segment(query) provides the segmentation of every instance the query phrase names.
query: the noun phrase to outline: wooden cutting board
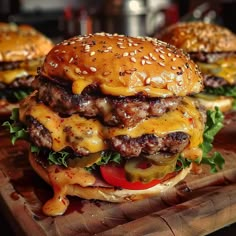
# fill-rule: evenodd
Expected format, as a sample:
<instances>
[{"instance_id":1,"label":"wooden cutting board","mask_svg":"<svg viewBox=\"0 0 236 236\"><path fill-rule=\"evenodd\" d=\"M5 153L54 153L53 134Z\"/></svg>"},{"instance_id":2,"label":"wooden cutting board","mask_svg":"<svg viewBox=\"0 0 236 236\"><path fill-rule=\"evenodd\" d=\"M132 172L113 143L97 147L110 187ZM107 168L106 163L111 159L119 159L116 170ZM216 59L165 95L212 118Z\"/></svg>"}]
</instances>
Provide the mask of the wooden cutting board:
<instances>
[{"instance_id":1,"label":"wooden cutting board","mask_svg":"<svg viewBox=\"0 0 236 236\"><path fill-rule=\"evenodd\" d=\"M29 165L27 158L27 151L28 145L23 141L17 142L16 146L11 145L9 137L4 131L0 131L0 206L11 225L18 235L64 235L68 236L77 235L127 235L131 236L142 235L155 235L159 233L162 235L179 235L183 236L196 235L205 235L236 221L236 112L226 114L225 127L216 138L214 148L222 153L226 161L225 168L216 174L211 174L208 167L204 166L201 174L191 174L183 181L176 186L160 196L135 202L119 204L84 200L73 197L70 198L70 205L65 215L56 217L46 217L41 210L42 205L52 196L52 191L49 186L40 179L34 172Z\"/></svg>"}]
</instances>

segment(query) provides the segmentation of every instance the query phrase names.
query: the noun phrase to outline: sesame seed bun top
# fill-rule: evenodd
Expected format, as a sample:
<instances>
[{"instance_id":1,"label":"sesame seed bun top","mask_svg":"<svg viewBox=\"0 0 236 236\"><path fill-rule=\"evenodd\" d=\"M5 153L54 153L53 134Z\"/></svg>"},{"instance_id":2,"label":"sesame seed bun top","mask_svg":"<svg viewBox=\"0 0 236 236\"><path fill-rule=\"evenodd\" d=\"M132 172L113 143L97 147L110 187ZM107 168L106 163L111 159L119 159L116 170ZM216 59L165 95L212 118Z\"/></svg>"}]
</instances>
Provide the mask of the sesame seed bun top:
<instances>
[{"instance_id":1,"label":"sesame seed bun top","mask_svg":"<svg viewBox=\"0 0 236 236\"><path fill-rule=\"evenodd\" d=\"M29 60L39 58L45 56L53 46L53 44L50 40L40 33L33 28L27 25L22 25L18 26L14 24L0 23L0 62L9 62Z\"/></svg>"},{"instance_id":2,"label":"sesame seed bun top","mask_svg":"<svg viewBox=\"0 0 236 236\"><path fill-rule=\"evenodd\" d=\"M59 83L71 83L73 94L79 94L83 91L85 87L91 84L96 84L104 94L116 96L133 96L141 93L147 96L156 97L183 96L188 94L197 93L202 90L202 78L195 64L183 51L156 39L150 38L137 37L137 38L114 34L96 33L96 34L85 36L77 36L64 41L56 46L49 52L41 69L40 75L58 82Z\"/></svg>"},{"instance_id":3,"label":"sesame seed bun top","mask_svg":"<svg viewBox=\"0 0 236 236\"><path fill-rule=\"evenodd\" d=\"M236 37L231 31L226 28L213 24L201 22L187 22L183 23L179 23L172 25L166 29L157 36L157 38L174 45L179 48L183 49L187 52L205 52L209 53L214 52L227 52L236 51Z\"/></svg>"}]
</instances>

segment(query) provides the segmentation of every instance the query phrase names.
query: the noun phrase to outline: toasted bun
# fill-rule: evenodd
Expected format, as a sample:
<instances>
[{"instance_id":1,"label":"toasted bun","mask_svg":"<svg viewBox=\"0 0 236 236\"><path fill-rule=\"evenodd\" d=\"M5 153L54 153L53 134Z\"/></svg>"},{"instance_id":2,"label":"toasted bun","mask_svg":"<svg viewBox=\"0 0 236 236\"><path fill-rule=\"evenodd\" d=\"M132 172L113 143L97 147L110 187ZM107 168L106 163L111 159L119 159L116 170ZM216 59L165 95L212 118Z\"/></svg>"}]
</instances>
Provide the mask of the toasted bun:
<instances>
[{"instance_id":1,"label":"toasted bun","mask_svg":"<svg viewBox=\"0 0 236 236\"><path fill-rule=\"evenodd\" d=\"M67 40L55 46L48 54L41 70L41 76L63 84L67 83L72 84L72 90L74 94L80 94L87 85L94 84L98 85L102 93L115 96L133 96L141 93L148 96L155 97L184 96L188 94L197 93L202 90L202 78L196 66L190 58L183 51L156 39L139 37L135 38L114 34L97 33L97 34L85 36L77 36Z\"/></svg>"},{"instance_id":2,"label":"toasted bun","mask_svg":"<svg viewBox=\"0 0 236 236\"><path fill-rule=\"evenodd\" d=\"M209 52L207 53L216 52L227 52L236 51L236 36L229 30L223 27L213 24L201 22L189 22L185 23L178 23L171 26L162 32L157 37L162 40L174 45L179 48L183 49L187 52Z\"/></svg>"},{"instance_id":3,"label":"toasted bun","mask_svg":"<svg viewBox=\"0 0 236 236\"><path fill-rule=\"evenodd\" d=\"M27 25L18 26L14 24L0 23L0 62L9 62L29 60L34 59L45 56L46 53L52 48L53 44L50 40L40 33L33 28Z\"/></svg>"},{"instance_id":4,"label":"toasted bun","mask_svg":"<svg viewBox=\"0 0 236 236\"><path fill-rule=\"evenodd\" d=\"M185 178L191 169L191 165L190 167L186 168L181 171L175 176L169 179L162 183L148 189L142 190L135 190L121 189L115 188L111 186L110 187L98 186L91 186L83 187L77 184L69 185L67 186L67 190L66 195L73 196L77 196L84 199L94 199L111 202L122 202L139 200L158 195L163 192L172 187ZM30 152L29 156L29 160L32 167L41 178L49 184L51 185L51 183L48 176L47 169L42 167L36 160L34 154Z\"/></svg>"}]
</instances>

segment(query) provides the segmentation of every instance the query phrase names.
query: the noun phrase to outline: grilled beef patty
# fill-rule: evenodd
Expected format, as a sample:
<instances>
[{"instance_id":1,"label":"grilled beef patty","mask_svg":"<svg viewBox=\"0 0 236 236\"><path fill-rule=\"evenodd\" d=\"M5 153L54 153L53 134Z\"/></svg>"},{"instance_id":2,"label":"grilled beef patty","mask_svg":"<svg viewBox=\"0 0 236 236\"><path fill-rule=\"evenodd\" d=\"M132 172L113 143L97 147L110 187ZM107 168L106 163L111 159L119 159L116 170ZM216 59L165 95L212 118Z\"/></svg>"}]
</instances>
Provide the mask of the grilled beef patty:
<instances>
[{"instance_id":1,"label":"grilled beef patty","mask_svg":"<svg viewBox=\"0 0 236 236\"><path fill-rule=\"evenodd\" d=\"M141 154L150 155L161 152L169 154L175 154L181 152L189 143L189 135L185 133L181 132L174 132L165 135L161 137L151 134L146 134L136 138L132 138L126 135L118 136L114 137L110 140L106 140L108 145L108 149L113 151L118 152L125 158L136 157L140 156ZM27 123L29 135L32 142L37 146L52 149L52 139L50 134L48 130L33 117L29 116L27 119ZM76 155L89 155L89 150L82 148L75 150L71 147ZM70 133L70 129L66 130L65 128L64 132L66 132L69 140L71 135Z\"/></svg>"},{"instance_id":2,"label":"grilled beef patty","mask_svg":"<svg viewBox=\"0 0 236 236\"><path fill-rule=\"evenodd\" d=\"M89 91L93 89L88 87L86 91L79 95L73 94L68 87L67 90L54 82L50 82L40 78L36 78L33 84L34 88L39 90L38 95L38 99L63 116L68 116L77 113L85 117L90 118L97 117L104 123L109 126L133 126L142 120L152 116L160 116L167 112L176 108L183 98L180 97L176 98L148 98L140 96L141 97L114 97L97 94L97 91Z\"/></svg>"}]
</instances>

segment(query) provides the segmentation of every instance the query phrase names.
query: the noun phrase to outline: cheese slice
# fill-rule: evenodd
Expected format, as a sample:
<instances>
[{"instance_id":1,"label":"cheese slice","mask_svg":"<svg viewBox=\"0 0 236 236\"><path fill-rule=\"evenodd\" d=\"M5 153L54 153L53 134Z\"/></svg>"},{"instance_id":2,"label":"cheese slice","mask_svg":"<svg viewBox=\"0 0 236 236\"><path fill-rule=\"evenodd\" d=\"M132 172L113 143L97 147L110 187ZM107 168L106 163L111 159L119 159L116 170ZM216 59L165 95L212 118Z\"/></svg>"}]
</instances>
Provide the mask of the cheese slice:
<instances>
[{"instance_id":1,"label":"cheese slice","mask_svg":"<svg viewBox=\"0 0 236 236\"><path fill-rule=\"evenodd\" d=\"M210 63L202 63L198 62L199 69L205 74L209 74L224 78L229 84L234 84L236 81L236 57L231 57L227 58L217 60L215 63L208 64Z\"/></svg>"},{"instance_id":2,"label":"cheese slice","mask_svg":"<svg viewBox=\"0 0 236 236\"><path fill-rule=\"evenodd\" d=\"M5 84L10 84L17 78L30 75L35 76L37 73L37 69L41 64L43 60L43 58L39 58L34 60L22 62L20 63L18 68L7 70L0 71L0 82L4 83Z\"/></svg>"},{"instance_id":3,"label":"cheese slice","mask_svg":"<svg viewBox=\"0 0 236 236\"><path fill-rule=\"evenodd\" d=\"M154 134L158 136L163 136L169 133L176 132L183 132L190 135L190 143L188 148L197 147L202 141L202 135L204 130L204 126L201 115L196 107L193 99L186 97L176 110L167 113L160 117L151 117L140 122L134 127L123 128L103 126L98 120L92 119L88 119L81 117L77 114L72 115L66 118L62 118L56 113L42 103L37 103L35 99L35 94L29 97L22 103L20 111L20 117L21 121L24 121L26 116L30 115L43 125L50 133L52 138L52 149L55 151L59 151L66 147L71 147L75 152L81 148L87 149L91 153L99 152L108 148L105 140L106 140L119 135L127 135L134 138L147 134Z\"/></svg>"}]
</instances>

